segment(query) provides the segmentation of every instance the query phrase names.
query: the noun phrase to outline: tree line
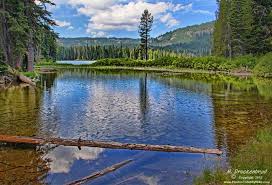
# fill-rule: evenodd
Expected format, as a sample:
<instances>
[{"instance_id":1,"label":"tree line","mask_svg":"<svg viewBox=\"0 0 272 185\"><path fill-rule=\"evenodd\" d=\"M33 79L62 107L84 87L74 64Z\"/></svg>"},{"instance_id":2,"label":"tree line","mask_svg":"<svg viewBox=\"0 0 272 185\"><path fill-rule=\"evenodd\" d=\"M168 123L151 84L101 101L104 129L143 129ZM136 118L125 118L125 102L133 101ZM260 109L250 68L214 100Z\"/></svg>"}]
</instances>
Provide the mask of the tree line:
<instances>
[{"instance_id":1,"label":"tree line","mask_svg":"<svg viewBox=\"0 0 272 185\"><path fill-rule=\"evenodd\" d=\"M140 46L135 48L131 49L127 47L123 48L124 47L115 47L114 45L110 46L84 46L64 47L60 47L58 50L57 58L61 60L94 60L108 58L124 58L145 60L152 59L156 59L161 57L172 56L179 56L176 53L163 50L156 50L150 49L150 33L152 29L153 17L146 8L143 13L141 17L139 26Z\"/></svg>"},{"instance_id":2,"label":"tree line","mask_svg":"<svg viewBox=\"0 0 272 185\"><path fill-rule=\"evenodd\" d=\"M56 58L56 47L57 49L56 40L57 36L54 32L51 27L57 24L51 19L51 13L45 8L49 5L55 5L49 0L36 0L38 1L30 0L1 0L0 7L0 59L12 67L16 68L20 68L25 67L29 71L33 71L33 66L35 61L37 61L40 57L51 58L53 59Z\"/></svg>"},{"instance_id":3,"label":"tree line","mask_svg":"<svg viewBox=\"0 0 272 185\"><path fill-rule=\"evenodd\" d=\"M57 54L57 59L60 60L95 60L107 58L126 58L140 60L146 59L145 56L146 51L139 47L132 48L126 47L118 47L113 45L109 46L90 46L86 45L88 46L79 46L63 47L65 46L58 47ZM147 49L148 59L156 59L169 56L170 57L176 57L181 56L184 54L171 51L156 49Z\"/></svg>"},{"instance_id":4,"label":"tree line","mask_svg":"<svg viewBox=\"0 0 272 185\"><path fill-rule=\"evenodd\" d=\"M213 54L228 57L232 57L249 54L258 55L264 54L272 51L272 0L217 0L219 5L219 9L217 13L217 20L215 24L214 41Z\"/></svg>"}]
</instances>

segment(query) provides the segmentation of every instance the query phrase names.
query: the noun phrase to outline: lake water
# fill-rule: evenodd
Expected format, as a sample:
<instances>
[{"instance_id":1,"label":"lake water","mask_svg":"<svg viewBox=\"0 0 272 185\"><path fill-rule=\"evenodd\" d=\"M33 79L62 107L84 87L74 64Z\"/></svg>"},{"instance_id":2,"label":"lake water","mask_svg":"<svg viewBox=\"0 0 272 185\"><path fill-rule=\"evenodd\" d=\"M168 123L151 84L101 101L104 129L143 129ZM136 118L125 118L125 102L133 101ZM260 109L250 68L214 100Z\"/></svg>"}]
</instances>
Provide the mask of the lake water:
<instances>
[{"instance_id":1,"label":"lake water","mask_svg":"<svg viewBox=\"0 0 272 185\"><path fill-rule=\"evenodd\" d=\"M78 138L135 143L180 145L206 148L217 148L223 150L225 154L221 156L180 153L169 153L91 148L61 147L43 146L38 148L26 146L11 146L1 145L0 150L0 184L41 184L45 183L58 185L67 183L81 178L119 162L129 159L134 160L130 164L114 172L90 182L89 184L105 185L109 184L166 185L192 184L194 178L202 173L205 168L216 169L218 166L228 168L228 157L236 152L239 147L255 134L256 130L271 123L272 113L272 104L271 81L267 80L223 76L187 74L173 75L166 73L151 73L113 70L69 69L54 73L41 75L41 81L37 88L16 86L0 90L0 134L47 137Z\"/></svg>"},{"instance_id":2,"label":"lake water","mask_svg":"<svg viewBox=\"0 0 272 185\"><path fill-rule=\"evenodd\" d=\"M89 61L75 60L77 61L71 60L66 60L64 61L58 61L55 63L61 64L65 64L80 65L87 65L95 63L97 61Z\"/></svg>"}]
</instances>

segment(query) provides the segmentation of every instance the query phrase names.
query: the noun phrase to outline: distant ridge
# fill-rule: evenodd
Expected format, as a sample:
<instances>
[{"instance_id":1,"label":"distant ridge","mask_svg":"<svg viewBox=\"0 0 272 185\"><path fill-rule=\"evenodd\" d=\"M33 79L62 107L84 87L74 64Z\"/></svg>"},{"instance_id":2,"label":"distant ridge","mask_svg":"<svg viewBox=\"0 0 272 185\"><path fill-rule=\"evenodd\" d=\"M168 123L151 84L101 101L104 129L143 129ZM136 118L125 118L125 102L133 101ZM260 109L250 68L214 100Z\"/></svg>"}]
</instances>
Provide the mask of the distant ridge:
<instances>
[{"instance_id":1,"label":"distant ridge","mask_svg":"<svg viewBox=\"0 0 272 185\"><path fill-rule=\"evenodd\" d=\"M152 39L151 44L152 47L158 49L163 49L181 52L194 54L195 55L206 55L210 53L212 45L212 36L214 29L214 21L197 25L189 26L184 28L180 28L170 32L168 32L156 38ZM138 46L140 41L139 39L125 38L98 38L81 37L77 38L60 38L58 41L61 46L69 47L72 46L87 46L85 45L93 46L97 45L104 46L115 45L120 47L120 46L132 48Z\"/></svg>"}]
</instances>

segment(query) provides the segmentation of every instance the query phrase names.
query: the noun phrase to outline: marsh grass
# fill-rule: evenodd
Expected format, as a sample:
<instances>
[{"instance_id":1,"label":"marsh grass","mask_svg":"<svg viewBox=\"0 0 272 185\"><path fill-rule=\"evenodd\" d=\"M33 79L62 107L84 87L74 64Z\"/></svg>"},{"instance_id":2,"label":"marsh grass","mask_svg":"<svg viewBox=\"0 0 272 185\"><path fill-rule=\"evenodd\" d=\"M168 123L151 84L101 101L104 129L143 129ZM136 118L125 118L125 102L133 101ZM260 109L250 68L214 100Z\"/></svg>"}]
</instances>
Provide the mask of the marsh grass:
<instances>
[{"instance_id":1,"label":"marsh grass","mask_svg":"<svg viewBox=\"0 0 272 185\"><path fill-rule=\"evenodd\" d=\"M261 57L258 63L255 67L254 70L254 74L257 76L261 77L265 77L268 78L266 77L272 78L272 53L269 53Z\"/></svg>"},{"instance_id":2,"label":"marsh grass","mask_svg":"<svg viewBox=\"0 0 272 185\"><path fill-rule=\"evenodd\" d=\"M258 132L255 138L249 141L248 144L244 145L241 149L235 156L230 159L231 169L247 170L267 170L266 174L262 175L262 181L270 181L272 184L272 154L271 156L272 148L272 127L268 127L270 128L263 129ZM213 171L209 170L205 170L201 176L195 179L194 184L199 185L217 185L224 184L224 181L233 180L227 172L221 169L217 169Z\"/></svg>"}]
</instances>

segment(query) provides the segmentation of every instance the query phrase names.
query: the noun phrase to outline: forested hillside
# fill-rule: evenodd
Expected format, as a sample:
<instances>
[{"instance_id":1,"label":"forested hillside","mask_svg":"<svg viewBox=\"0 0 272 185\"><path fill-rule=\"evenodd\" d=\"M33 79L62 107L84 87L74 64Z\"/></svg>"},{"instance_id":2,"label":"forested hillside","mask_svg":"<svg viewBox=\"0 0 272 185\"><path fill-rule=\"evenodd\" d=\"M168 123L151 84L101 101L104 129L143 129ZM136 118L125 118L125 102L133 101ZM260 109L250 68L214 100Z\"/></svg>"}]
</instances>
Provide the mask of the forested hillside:
<instances>
[{"instance_id":1,"label":"forested hillside","mask_svg":"<svg viewBox=\"0 0 272 185\"><path fill-rule=\"evenodd\" d=\"M166 46L175 44L186 43L191 43L197 41L209 42L214 29L214 22L210 22L202 24L201 24L178 29L170 32L168 32L156 38L154 43L153 44L153 45L160 46Z\"/></svg>"},{"instance_id":2,"label":"forested hillside","mask_svg":"<svg viewBox=\"0 0 272 185\"><path fill-rule=\"evenodd\" d=\"M214 54L228 57L232 57L249 54L263 54L272 51L272 0L231 0L233 1L225 0L219 0L219 10L217 16L217 20L215 24L214 44L213 51Z\"/></svg>"},{"instance_id":3,"label":"forested hillside","mask_svg":"<svg viewBox=\"0 0 272 185\"><path fill-rule=\"evenodd\" d=\"M184 53L194 55L206 55L210 54L212 46L211 40L214 26L214 22L205 23L200 25L191 26L184 28L182 28L169 32L151 40L151 48L161 50L163 49L168 51L172 51ZM100 46L102 47L107 46L111 46L127 48L133 49L139 46L140 41L139 39L123 38L89 38L83 37L85 38L59 38L59 46L69 47L74 46L72 47L79 46Z\"/></svg>"},{"instance_id":4,"label":"forested hillside","mask_svg":"<svg viewBox=\"0 0 272 185\"><path fill-rule=\"evenodd\" d=\"M112 45L120 47L121 46L130 47L128 48L133 48L139 45L140 40L139 39L123 38L96 38L84 37L81 37L77 38L62 38L58 39L58 42L60 46L68 47L75 46L112 46Z\"/></svg>"}]
</instances>

